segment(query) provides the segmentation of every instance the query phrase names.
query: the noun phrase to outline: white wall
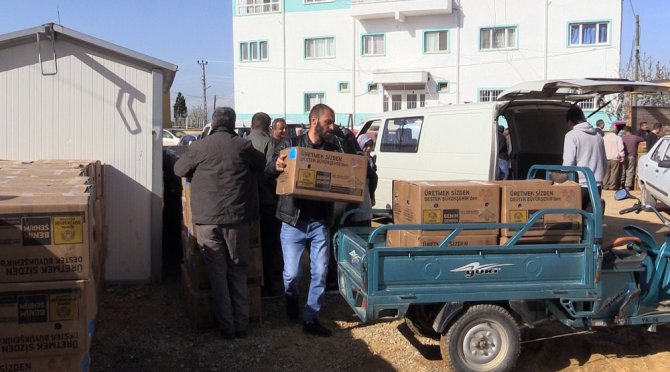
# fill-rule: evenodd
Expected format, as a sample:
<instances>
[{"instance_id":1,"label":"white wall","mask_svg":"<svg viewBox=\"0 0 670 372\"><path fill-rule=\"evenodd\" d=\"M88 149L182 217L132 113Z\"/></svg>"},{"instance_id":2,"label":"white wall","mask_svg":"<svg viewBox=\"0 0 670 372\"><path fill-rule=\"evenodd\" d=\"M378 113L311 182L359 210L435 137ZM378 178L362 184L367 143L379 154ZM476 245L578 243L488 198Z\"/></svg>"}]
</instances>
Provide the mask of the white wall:
<instances>
[{"instance_id":1,"label":"white wall","mask_svg":"<svg viewBox=\"0 0 670 372\"><path fill-rule=\"evenodd\" d=\"M277 13L266 15L234 16L235 80L235 102L238 114L250 114L262 110L271 114L282 113L284 84L283 51L284 17L286 38L286 110L289 115L303 113L303 92L326 92L326 102L338 113L374 113L382 110L382 94L366 94L368 83L373 81L373 72L412 71L427 71L432 75L426 105L472 102L478 101L478 89L503 89L523 81L557 78L598 77L618 77L621 23L621 0L582 1L572 0L460 0L460 10L455 8L452 14L405 17L403 23L392 18L357 20L351 17L350 9L320 11ZM582 21L610 21L609 45L593 47L568 47L568 23ZM501 51L479 51L479 27L503 26L518 26L518 48ZM336 40L336 58L321 60L305 60L303 46L305 37L334 36ZM239 41L269 39L270 62L239 63ZM449 53L423 54L423 30L449 29ZM361 57L361 33L386 33L386 55L375 57ZM347 80L355 90L350 93L338 93L336 84ZM447 92L435 93L435 80L448 81L450 85ZM353 65L356 71L355 78L352 72Z\"/></svg>"},{"instance_id":2,"label":"white wall","mask_svg":"<svg viewBox=\"0 0 670 372\"><path fill-rule=\"evenodd\" d=\"M109 227L109 249L106 267L107 280L116 281L149 280L151 272L152 219L151 215L152 191L160 190L160 185L154 185L152 161L155 156L153 149L157 141L152 135L152 124L157 118L160 122L162 112L154 110L155 96L161 97L161 92L152 92L155 86L151 71L102 53L88 50L59 38L56 44L58 74L51 76L42 76L34 42L0 49L0 149L0 158L20 160L51 159L97 159L106 164L106 179L107 223ZM53 69L53 63L45 63L46 68ZM43 53L49 50L44 42Z\"/></svg>"}]
</instances>

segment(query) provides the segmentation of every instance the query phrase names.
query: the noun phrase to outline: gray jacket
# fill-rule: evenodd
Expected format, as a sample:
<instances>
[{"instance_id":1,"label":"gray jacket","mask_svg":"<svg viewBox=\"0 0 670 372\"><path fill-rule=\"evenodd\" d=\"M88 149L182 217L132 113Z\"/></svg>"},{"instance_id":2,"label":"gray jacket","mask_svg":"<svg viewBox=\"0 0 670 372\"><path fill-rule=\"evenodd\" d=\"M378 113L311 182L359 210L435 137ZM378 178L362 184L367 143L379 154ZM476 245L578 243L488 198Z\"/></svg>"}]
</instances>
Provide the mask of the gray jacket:
<instances>
[{"instance_id":1,"label":"gray jacket","mask_svg":"<svg viewBox=\"0 0 670 372\"><path fill-rule=\"evenodd\" d=\"M576 125L565 135L564 142L563 165L587 167L592 170L597 184L601 186L607 167L607 162L603 138L597 133L596 129L586 122L583 122ZM579 177L579 184L585 187L586 181L580 172Z\"/></svg>"},{"instance_id":2,"label":"gray jacket","mask_svg":"<svg viewBox=\"0 0 670 372\"><path fill-rule=\"evenodd\" d=\"M239 137L235 134L225 131L217 131L202 139L194 142L175 164L174 171L177 176L189 178L191 185L191 206L193 222L197 224L230 224L253 220L258 217L258 201L255 194L254 176L265 168L265 160L261 154L253 148L251 141Z\"/></svg>"}]
</instances>

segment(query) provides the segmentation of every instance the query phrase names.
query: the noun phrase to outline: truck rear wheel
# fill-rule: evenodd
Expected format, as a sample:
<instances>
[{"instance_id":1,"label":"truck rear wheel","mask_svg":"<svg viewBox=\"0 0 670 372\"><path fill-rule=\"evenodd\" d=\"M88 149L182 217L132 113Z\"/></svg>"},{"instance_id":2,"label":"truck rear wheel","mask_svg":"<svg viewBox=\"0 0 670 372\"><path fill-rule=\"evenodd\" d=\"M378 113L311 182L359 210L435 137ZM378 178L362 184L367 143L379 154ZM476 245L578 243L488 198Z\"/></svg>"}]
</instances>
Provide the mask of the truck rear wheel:
<instances>
[{"instance_id":1,"label":"truck rear wheel","mask_svg":"<svg viewBox=\"0 0 670 372\"><path fill-rule=\"evenodd\" d=\"M408 327L415 335L435 339L440 339L440 334L433 330L432 326L434 321L442 306L443 305L431 304L426 305L414 305L409 308L405 316L405 321Z\"/></svg>"},{"instance_id":2,"label":"truck rear wheel","mask_svg":"<svg viewBox=\"0 0 670 372\"><path fill-rule=\"evenodd\" d=\"M456 371L507 371L514 367L520 352L520 331L515 321L508 311L498 305L482 304L471 307L457 319L441 337L440 342L440 350L443 358L449 367Z\"/></svg>"}]
</instances>

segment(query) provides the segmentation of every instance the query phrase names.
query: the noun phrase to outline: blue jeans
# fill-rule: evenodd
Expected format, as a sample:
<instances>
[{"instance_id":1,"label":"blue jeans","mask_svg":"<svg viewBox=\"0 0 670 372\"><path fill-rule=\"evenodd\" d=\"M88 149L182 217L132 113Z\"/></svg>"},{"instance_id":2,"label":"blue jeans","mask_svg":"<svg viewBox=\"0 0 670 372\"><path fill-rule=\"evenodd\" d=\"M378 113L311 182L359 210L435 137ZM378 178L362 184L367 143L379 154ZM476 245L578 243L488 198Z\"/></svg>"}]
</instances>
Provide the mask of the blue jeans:
<instances>
[{"instance_id":1,"label":"blue jeans","mask_svg":"<svg viewBox=\"0 0 670 372\"><path fill-rule=\"evenodd\" d=\"M509 177L509 160L499 158L498 161L498 167L496 170L496 180L507 180Z\"/></svg>"},{"instance_id":2,"label":"blue jeans","mask_svg":"<svg viewBox=\"0 0 670 372\"><path fill-rule=\"evenodd\" d=\"M301 257L305 248L309 246L311 279L307 301L304 311L304 320L308 322L317 321L324 296L329 258L330 245L329 232L325 221L307 221L299 220L295 227L282 222L281 239L284 263L283 279L286 296L297 298L299 294L299 286L301 274Z\"/></svg>"}]
</instances>

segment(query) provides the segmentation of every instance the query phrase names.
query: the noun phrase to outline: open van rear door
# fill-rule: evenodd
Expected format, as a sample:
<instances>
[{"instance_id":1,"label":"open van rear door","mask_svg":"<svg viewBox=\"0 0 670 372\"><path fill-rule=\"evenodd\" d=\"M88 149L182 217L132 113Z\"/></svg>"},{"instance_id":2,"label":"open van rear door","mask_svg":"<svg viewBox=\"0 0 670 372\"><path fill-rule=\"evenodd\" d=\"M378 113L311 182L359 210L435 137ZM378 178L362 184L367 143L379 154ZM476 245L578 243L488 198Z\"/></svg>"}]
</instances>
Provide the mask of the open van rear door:
<instances>
[{"instance_id":1,"label":"open van rear door","mask_svg":"<svg viewBox=\"0 0 670 372\"><path fill-rule=\"evenodd\" d=\"M511 87L503 91L497 98L498 101L541 100L575 101L585 98L585 96L604 95L627 92L644 93L670 93L670 87L655 83L632 81L624 79L586 78L582 79L548 80L524 82Z\"/></svg>"}]
</instances>

